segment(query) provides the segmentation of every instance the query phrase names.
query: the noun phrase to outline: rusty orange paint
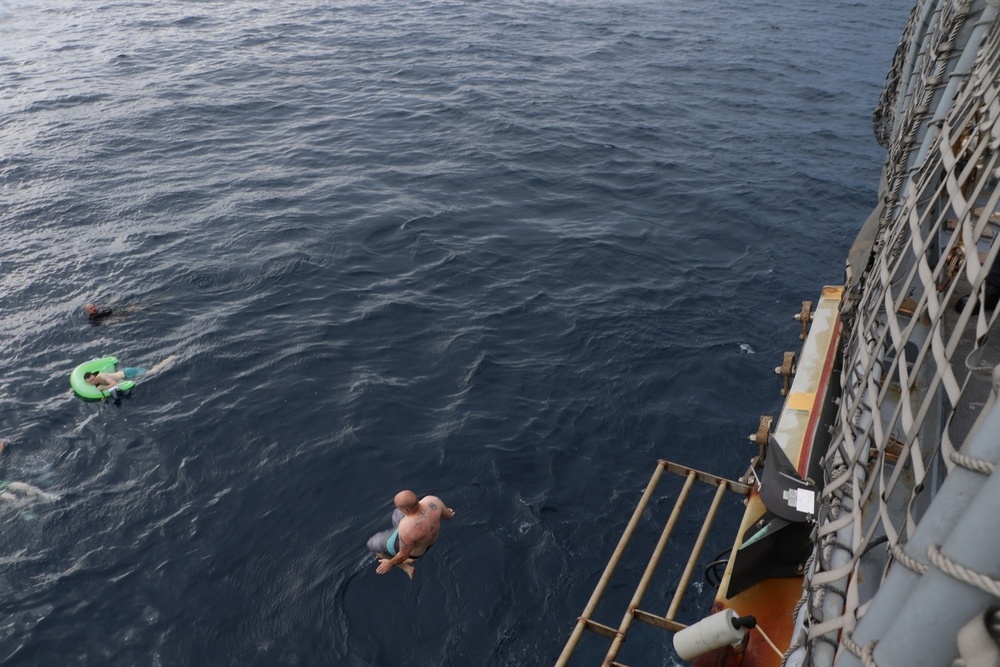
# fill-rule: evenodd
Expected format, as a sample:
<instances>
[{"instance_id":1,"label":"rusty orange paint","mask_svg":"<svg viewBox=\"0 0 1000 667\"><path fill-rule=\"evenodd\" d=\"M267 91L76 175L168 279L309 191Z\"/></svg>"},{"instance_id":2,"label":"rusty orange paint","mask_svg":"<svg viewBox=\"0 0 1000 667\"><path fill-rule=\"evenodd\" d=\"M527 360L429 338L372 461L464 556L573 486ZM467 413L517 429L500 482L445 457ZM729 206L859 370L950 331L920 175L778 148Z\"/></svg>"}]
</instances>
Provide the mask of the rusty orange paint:
<instances>
[{"instance_id":1,"label":"rusty orange paint","mask_svg":"<svg viewBox=\"0 0 1000 667\"><path fill-rule=\"evenodd\" d=\"M739 616L753 615L757 620L758 624L782 652L790 645L792 628L791 613L802 594L803 578L799 577L765 579L732 598L722 598L723 592L728 589L732 566L732 558L727 566L720 587L720 594L713 605L711 613L716 613L730 607ZM724 648L691 661L698 667L720 666L731 667L742 665L749 667L779 667L781 658L757 631L750 631L749 640L741 649ZM755 489L748 497L747 506L734 546L734 552L742 543L742 536L766 511L758 493Z\"/></svg>"},{"instance_id":2,"label":"rusty orange paint","mask_svg":"<svg viewBox=\"0 0 1000 667\"><path fill-rule=\"evenodd\" d=\"M715 603L712 608L712 614L730 607L740 616L753 615L757 620L758 625L783 653L790 646L792 628L791 613L801 596L803 582L801 577L765 580L730 600ZM744 646L737 648L726 647L696 658L691 663L696 667L780 667L782 656L777 653L756 630L751 630Z\"/></svg>"}]
</instances>

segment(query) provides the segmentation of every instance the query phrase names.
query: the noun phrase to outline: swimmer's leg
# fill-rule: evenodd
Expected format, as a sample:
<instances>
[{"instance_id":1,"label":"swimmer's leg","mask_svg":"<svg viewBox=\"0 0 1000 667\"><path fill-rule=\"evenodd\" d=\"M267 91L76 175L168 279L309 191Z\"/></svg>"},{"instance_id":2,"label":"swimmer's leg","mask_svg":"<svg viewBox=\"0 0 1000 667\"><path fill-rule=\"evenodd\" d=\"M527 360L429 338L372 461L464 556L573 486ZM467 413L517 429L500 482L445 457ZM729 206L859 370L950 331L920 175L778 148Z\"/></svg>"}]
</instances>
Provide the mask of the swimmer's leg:
<instances>
[{"instance_id":1,"label":"swimmer's leg","mask_svg":"<svg viewBox=\"0 0 1000 667\"><path fill-rule=\"evenodd\" d=\"M140 375L146 372L146 369L137 367L126 367L122 369L126 380L132 380L136 378Z\"/></svg>"},{"instance_id":2,"label":"swimmer's leg","mask_svg":"<svg viewBox=\"0 0 1000 667\"><path fill-rule=\"evenodd\" d=\"M400 509L396 508L393 513L391 518L392 520L392 525L397 528L401 520L405 515Z\"/></svg>"},{"instance_id":3,"label":"swimmer's leg","mask_svg":"<svg viewBox=\"0 0 1000 667\"><path fill-rule=\"evenodd\" d=\"M372 536L367 542L367 547L374 555L387 559L391 557L386 554L386 545L388 540L394 533L396 529L387 529Z\"/></svg>"},{"instance_id":4,"label":"swimmer's leg","mask_svg":"<svg viewBox=\"0 0 1000 667\"><path fill-rule=\"evenodd\" d=\"M151 375L159 372L164 370L170 366L179 358L178 355L171 355L152 367L148 372Z\"/></svg>"}]
</instances>

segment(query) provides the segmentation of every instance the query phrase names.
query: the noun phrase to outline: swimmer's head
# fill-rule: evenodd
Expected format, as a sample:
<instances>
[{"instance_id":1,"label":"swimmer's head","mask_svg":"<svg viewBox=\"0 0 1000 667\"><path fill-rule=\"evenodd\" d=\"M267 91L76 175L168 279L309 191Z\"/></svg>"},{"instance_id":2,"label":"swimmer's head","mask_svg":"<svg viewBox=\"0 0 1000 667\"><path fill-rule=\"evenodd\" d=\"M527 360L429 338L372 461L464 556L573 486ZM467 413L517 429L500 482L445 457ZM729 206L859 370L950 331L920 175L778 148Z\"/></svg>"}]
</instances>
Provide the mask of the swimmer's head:
<instances>
[{"instance_id":1,"label":"swimmer's head","mask_svg":"<svg viewBox=\"0 0 1000 667\"><path fill-rule=\"evenodd\" d=\"M98 381L97 373L89 372L84 372L84 379L88 384L96 385Z\"/></svg>"},{"instance_id":2,"label":"swimmer's head","mask_svg":"<svg viewBox=\"0 0 1000 667\"><path fill-rule=\"evenodd\" d=\"M96 306L92 303L87 303L85 307L85 310L88 315L92 315L96 313L98 311L97 310Z\"/></svg>"},{"instance_id":3,"label":"swimmer's head","mask_svg":"<svg viewBox=\"0 0 1000 667\"><path fill-rule=\"evenodd\" d=\"M404 490L396 494L394 501L395 506L400 509L406 511L415 510L419 505L416 495L411 490Z\"/></svg>"}]
</instances>

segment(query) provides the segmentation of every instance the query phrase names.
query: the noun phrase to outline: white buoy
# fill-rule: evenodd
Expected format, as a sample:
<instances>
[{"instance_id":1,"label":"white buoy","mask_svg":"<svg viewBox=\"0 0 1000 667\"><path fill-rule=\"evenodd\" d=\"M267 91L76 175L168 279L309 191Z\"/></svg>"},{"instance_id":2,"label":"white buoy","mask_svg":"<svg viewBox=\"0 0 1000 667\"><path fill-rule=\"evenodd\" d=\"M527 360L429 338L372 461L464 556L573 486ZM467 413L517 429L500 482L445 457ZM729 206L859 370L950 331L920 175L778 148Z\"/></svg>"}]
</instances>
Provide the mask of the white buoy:
<instances>
[{"instance_id":1,"label":"white buoy","mask_svg":"<svg viewBox=\"0 0 1000 667\"><path fill-rule=\"evenodd\" d=\"M732 609L725 609L690 626L676 633L673 639L674 649L680 658L687 661L711 651L729 645L736 647L743 641L748 627L755 627L756 621L751 615L740 619Z\"/></svg>"}]
</instances>

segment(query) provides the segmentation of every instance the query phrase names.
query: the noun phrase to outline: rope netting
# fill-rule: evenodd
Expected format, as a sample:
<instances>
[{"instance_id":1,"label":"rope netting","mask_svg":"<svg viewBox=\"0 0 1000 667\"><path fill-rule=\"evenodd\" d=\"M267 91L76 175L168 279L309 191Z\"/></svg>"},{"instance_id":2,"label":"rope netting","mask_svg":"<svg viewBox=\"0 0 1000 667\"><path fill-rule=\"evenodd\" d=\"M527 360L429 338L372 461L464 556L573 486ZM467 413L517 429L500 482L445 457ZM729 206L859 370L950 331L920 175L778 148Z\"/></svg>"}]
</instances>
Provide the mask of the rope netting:
<instances>
[{"instance_id":1,"label":"rope netting","mask_svg":"<svg viewBox=\"0 0 1000 667\"><path fill-rule=\"evenodd\" d=\"M959 406L983 406L990 398L990 372L1000 359L990 360L989 332L1000 311L991 307L991 290L1000 290L1000 270L992 283L987 279L1000 247L1000 139L1000 27L982 2L954 0L920 0L912 12L874 119L877 139L888 147L882 192L884 207L859 301L844 315L842 393L831 446L824 460L825 477L816 518L815 549L798 614L802 630L785 657L800 653L797 662L815 663L817 653L847 650L861 657L864 650L850 639L877 585L861 583L874 564L884 572L891 565L915 568L936 567L925 553L913 560L901 550L915 529L935 485L957 465L974 470L993 471L957 451L972 433L974 421ZM955 44L979 43L972 55ZM956 310L957 297L970 292L966 305Z\"/></svg>"}]
</instances>

